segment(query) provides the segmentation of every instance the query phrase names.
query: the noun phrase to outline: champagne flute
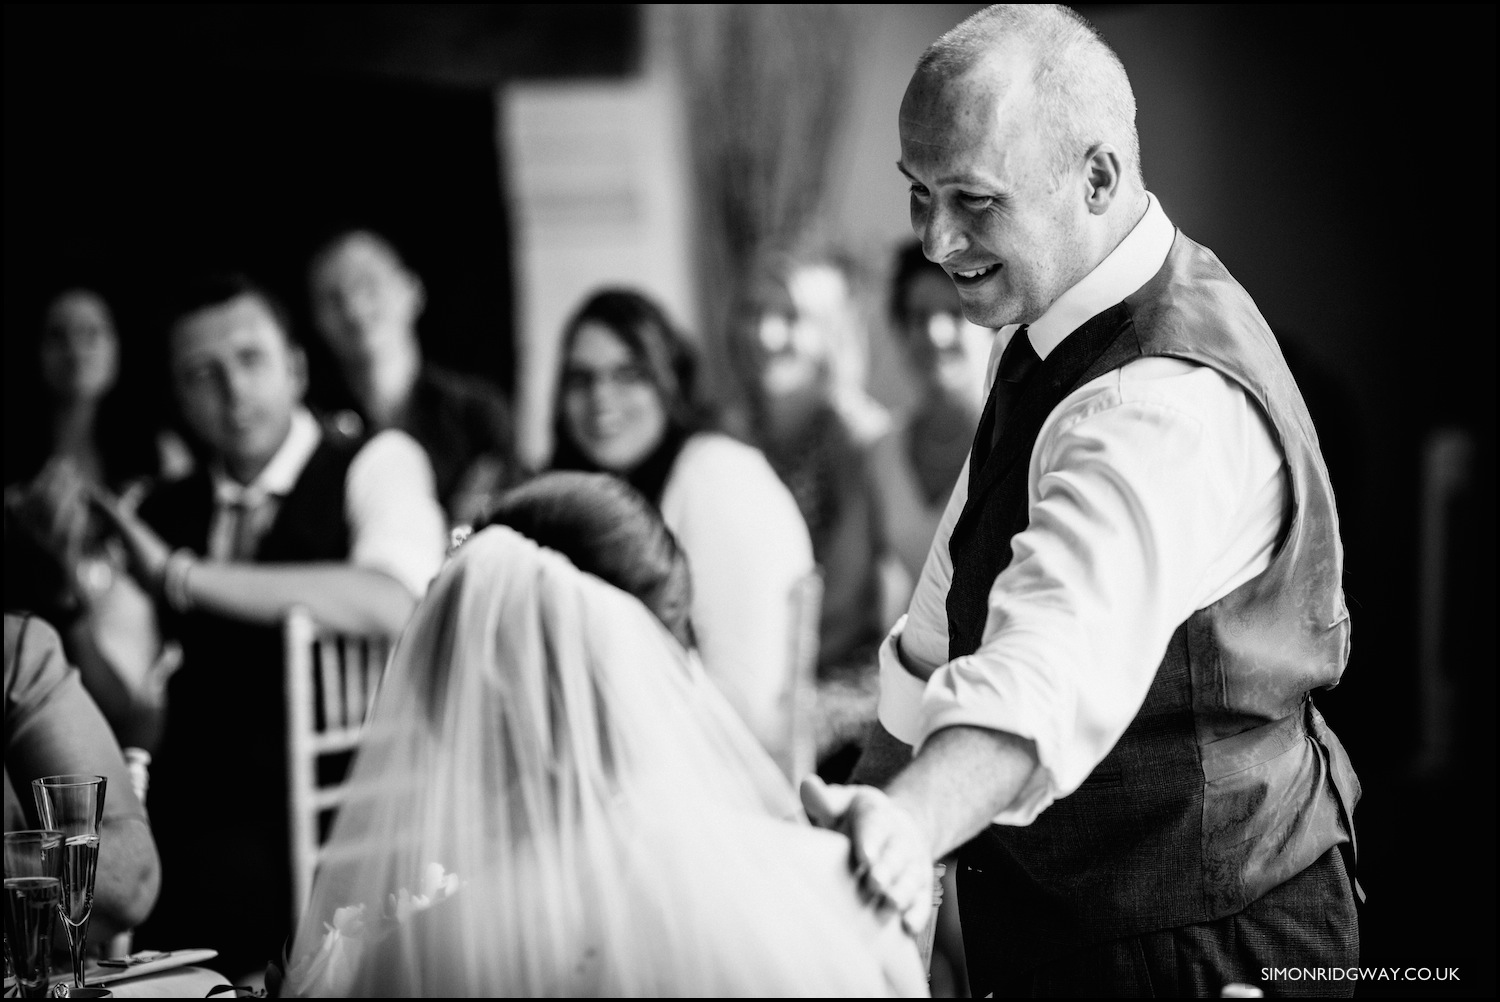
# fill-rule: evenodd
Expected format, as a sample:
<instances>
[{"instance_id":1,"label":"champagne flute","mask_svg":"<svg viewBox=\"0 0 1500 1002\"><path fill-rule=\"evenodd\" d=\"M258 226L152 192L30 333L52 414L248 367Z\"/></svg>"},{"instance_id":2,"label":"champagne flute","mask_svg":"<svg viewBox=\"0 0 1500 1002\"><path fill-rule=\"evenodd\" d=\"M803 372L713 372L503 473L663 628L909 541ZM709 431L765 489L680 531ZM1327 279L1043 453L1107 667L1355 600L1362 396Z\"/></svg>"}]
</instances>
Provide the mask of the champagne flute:
<instances>
[{"instance_id":1,"label":"champagne flute","mask_svg":"<svg viewBox=\"0 0 1500 1002\"><path fill-rule=\"evenodd\" d=\"M62 833L50 830L29 830L4 833L5 934L8 961L13 965L21 997L46 998L50 982L52 933L61 897Z\"/></svg>"},{"instance_id":2,"label":"champagne flute","mask_svg":"<svg viewBox=\"0 0 1500 1002\"><path fill-rule=\"evenodd\" d=\"M107 782L104 776L68 774L32 780L34 798L43 824L62 833L62 897L60 908L69 942L74 971L74 988L84 988L84 956L88 923L91 914L100 841L99 830L102 819Z\"/></svg>"}]
</instances>

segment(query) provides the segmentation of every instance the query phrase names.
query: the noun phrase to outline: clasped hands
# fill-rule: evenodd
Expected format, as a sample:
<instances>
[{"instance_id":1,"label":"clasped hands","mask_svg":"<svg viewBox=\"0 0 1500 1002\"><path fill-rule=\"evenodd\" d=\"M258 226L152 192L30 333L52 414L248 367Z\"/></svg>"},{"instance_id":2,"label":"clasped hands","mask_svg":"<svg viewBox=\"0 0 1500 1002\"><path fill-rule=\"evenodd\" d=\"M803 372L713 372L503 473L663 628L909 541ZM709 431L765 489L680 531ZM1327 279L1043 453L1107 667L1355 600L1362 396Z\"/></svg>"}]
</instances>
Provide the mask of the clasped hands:
<instances>
[{"instance_id":1,"label":"clasped hands","mask_svg":"<svg viewBox=\"0 0 1500 1002\"><path fill-rule=\"evenodd\" d=\"M918 936L928 923L932 909L934 872L931 839L915 816L876 787L827 785L815 775L805 778L800 788L802 802L813 824L845 834L851 841L850 867L864 897L879 909L895 910L908 934Z\"/></svg>"}]
</instances>

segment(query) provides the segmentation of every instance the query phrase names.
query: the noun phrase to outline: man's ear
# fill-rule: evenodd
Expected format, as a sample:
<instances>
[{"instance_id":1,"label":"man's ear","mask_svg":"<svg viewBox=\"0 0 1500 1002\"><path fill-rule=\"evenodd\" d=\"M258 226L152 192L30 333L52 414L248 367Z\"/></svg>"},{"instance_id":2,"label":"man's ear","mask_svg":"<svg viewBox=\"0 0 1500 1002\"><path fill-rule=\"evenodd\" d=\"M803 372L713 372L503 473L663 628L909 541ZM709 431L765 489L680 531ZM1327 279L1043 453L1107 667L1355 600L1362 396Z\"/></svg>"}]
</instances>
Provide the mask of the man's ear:
<instances>
[{"instance_id":1,"label":"man's ear","mask_svg":"<svg viewBox=\"0 0 1500 1002\"><path fill-rule=\"evenodd\" d=\"M1086 203L1091 214L1102 215L1107 211L1115 198L1119 196L1122 187L1123 167L1118 151L1107 142L1095 146L1090 152L1086 162Z\"/></svg>"},{"instance_id":2,"label":"man's ear","mask_svg":"<svg viewBox=\"0 0 1500 1002\"><path fill-rule=\"evenodd\" d=\"M296 385L296 395L299 403L306 397L309 383L309 369L307 356L305 350L299 345L288 345L288 365L293 379Z\"/></svg>"}]
</instances>

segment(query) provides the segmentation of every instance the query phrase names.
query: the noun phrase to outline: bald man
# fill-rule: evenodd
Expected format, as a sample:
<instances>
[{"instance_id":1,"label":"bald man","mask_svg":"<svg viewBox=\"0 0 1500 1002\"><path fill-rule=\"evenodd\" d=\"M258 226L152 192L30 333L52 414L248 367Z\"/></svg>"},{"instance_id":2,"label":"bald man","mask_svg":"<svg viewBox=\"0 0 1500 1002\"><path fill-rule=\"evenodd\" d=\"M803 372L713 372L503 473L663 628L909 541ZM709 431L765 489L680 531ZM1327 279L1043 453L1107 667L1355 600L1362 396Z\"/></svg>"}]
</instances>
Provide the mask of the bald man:
<instances>
[{"instance_id":1,"label":"bald man","mask_svg":"<svg viewBox=\"0 0 1500 1002\"><path fill-rule=\"evenodd\" d=\"M1082 18L1064 7L989 7L940 38L922 57L900 107L901 171L909 181L911 219L927 256L949 272L970 321L999 329L985 412L906 615L882 647L880 727L855 778L875 785L803 787L810 815L851 835L857 876L916 930L929 909L933 861L957 850L965 944L974 995L1217 994L1230 982L1263 982L1279 993L1338 990L1339 983L1274 980L1268 967L1351 966L1359 955L1351 866L1357 782L1345 752L1312 703L1312 691L1337 684L1346 663L1350 630L1341 588L1342 554L1331 487L1307 411L1269 329L1250 298L1211 252L1179 233L1143 183L1130 84L1117 57Z\"/></svg>"}]
</instances>

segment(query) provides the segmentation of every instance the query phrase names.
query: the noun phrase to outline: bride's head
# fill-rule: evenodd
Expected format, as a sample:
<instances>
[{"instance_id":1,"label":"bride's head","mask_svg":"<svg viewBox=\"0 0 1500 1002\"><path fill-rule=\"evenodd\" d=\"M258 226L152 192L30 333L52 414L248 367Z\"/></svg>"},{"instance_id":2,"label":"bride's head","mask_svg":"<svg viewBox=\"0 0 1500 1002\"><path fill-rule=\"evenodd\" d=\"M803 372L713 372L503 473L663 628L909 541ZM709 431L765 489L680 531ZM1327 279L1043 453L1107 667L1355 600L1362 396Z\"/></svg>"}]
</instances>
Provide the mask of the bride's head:
<instances>
[{"instance_id":1,"label":"bride's head","mask_svg":"<svg viewBox=\"0 0 1500 1002\"><path fill-rule=\"evenodd\" d=\"M487 524L461 545L434 581L393 654L318 875L291 982L297 992L439 996L458 994L655 995L714 983L715 964L739 954L711 955L707 977L679 982L685 964L694 978L705 949L698 937L722 908L723 896L707 885L738 887L764 876L761 860L719 855L725 839L705 832L736 833L743 819L788 816L796 796L673 634L686 631L687 564L650 504L608 476L570 474L545 477L506 496ZM351 914L363 917L362 946L340 955L334 930ZM438 873L446 896L426 891L429 873Z\"/></svg>"},{"instance_id":2,"label":"bride's head","mask_svg":"<svg viewBox=\"0 0 1500 1002\"><path fill-rule=\"evenodd\" d=\"M691 584L686 557L655 507L625 481L606 473L552 472L536 478L504 495L490 514L476 525L476 531L491 525L506 525L540 545L565 555L578 569L590 574L639 599L685 648L695 646L690 614Z\"/></svg>"},{"instance_id":3,"label":"bride's head","mask_svg":"<svg viewBox=\"0 0 1500 1002\"><path fill-rule=\"evenodd\" d=\"M511 804L504 821L517 836L565 826L576 811L611 803L625 786L677 776L680 750L672 745L691 738L702 699L688 693L697 677L687 653L694 640L689 615L691 589L686 559L655 507L625 482L609 474L556 471L510 491L457 549L431 586L397 647L386 685L406 689L395 722L420 718L433 754L457 766L442 777L465 776L484 797Z\"/></svg>"}]
</instances>

